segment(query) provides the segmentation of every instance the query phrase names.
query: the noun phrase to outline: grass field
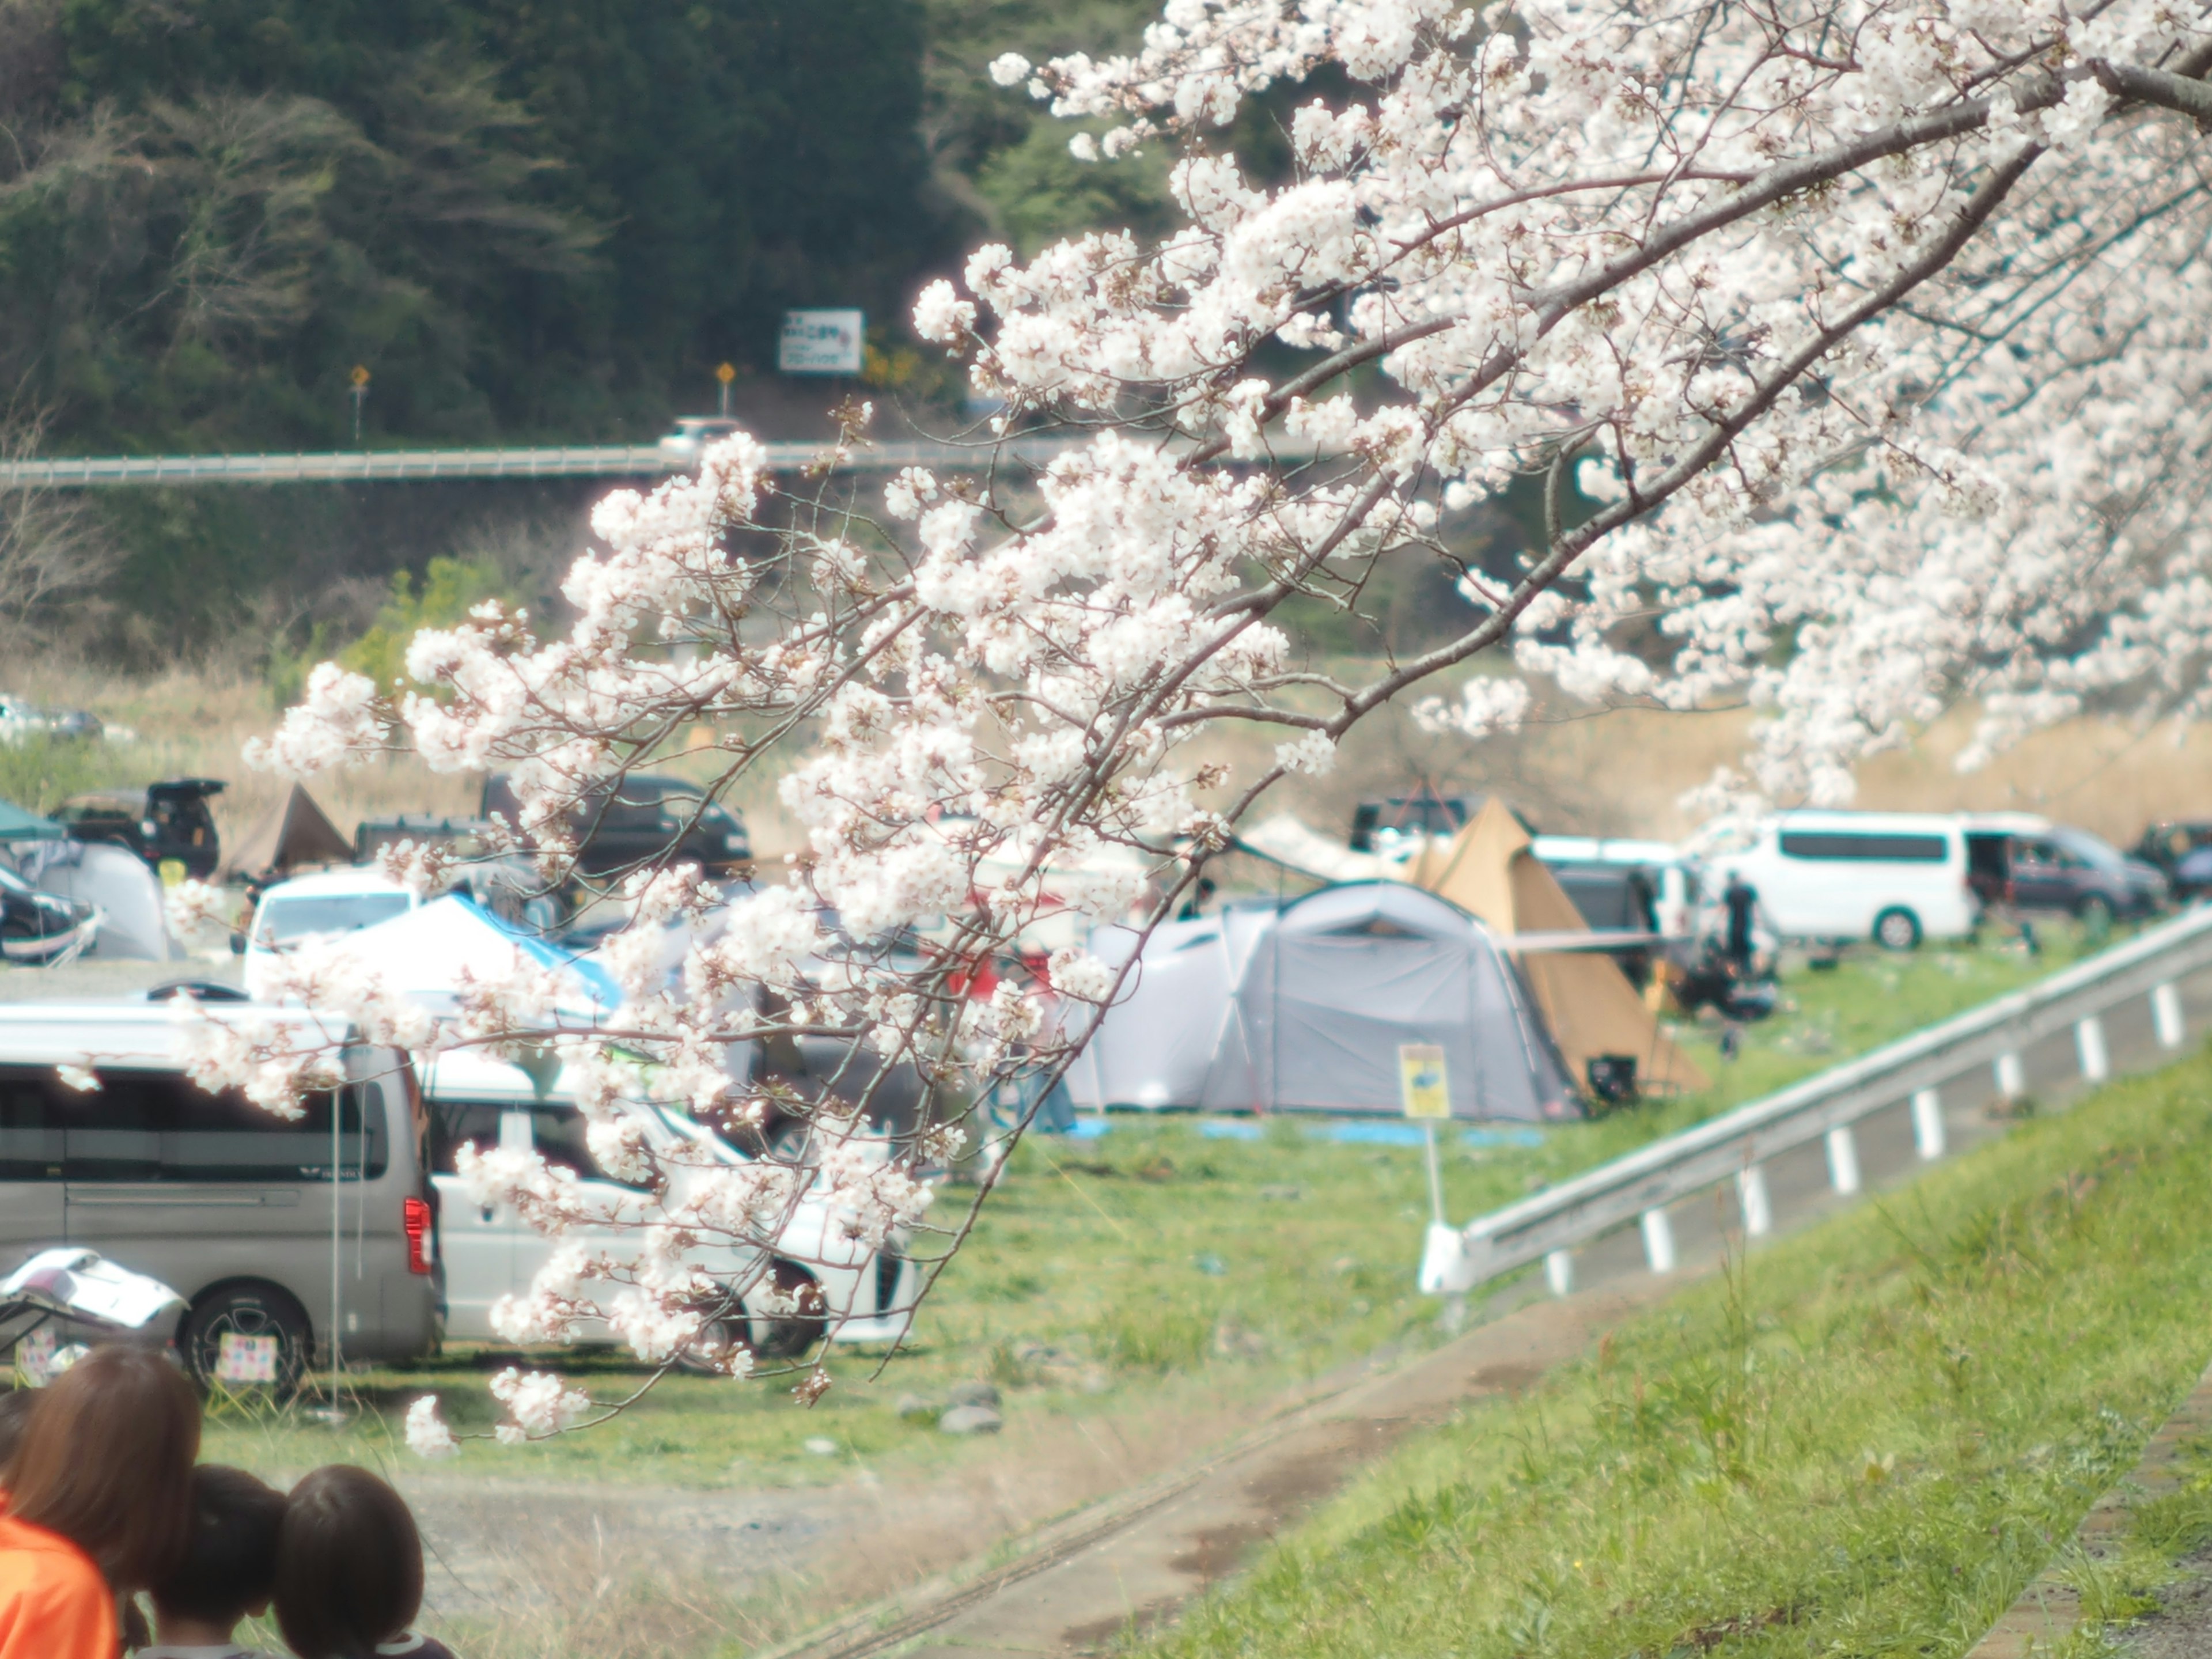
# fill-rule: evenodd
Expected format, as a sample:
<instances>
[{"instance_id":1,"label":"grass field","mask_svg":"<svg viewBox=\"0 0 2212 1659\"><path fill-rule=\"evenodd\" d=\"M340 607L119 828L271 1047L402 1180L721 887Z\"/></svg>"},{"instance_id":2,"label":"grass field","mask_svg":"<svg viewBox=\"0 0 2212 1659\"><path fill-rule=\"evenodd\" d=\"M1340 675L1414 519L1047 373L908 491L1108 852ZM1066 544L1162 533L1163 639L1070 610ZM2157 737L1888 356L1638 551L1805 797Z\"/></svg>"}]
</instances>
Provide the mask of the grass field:
<instances>
[{"instance_id":1,"label":"grass field","mask_svg":"<svg viewBox=\"0 0 2212 1659\"><path fill-rule=\"evenodd\" d=\"M2202 1194L2212 1146L2212 1060L2201 1055L2155 1078L2122 1084L1927 1176L1913 1187L1764 1249L1607 1340L1592 1359L1555 1376L1519 1403L1485 1405L1406 1446L1229 1594L1206 1604L1148 1650L1160 1659L1251 1655L1450 1654L1473 1659L1961 1653L2016 1595L2192 1383L2212 1347L2212 1213ZM2212 1490L2201 1480L2152 1517L2149 1556L2181 1551L2212 1535ZM2148 1564L2142 1551L2124 1572L2087 1575L2094 1611L2128 1612Z\"/></svg>"},{"instance_id":2,"label":"grass field","mask_svg":"<svg viewBox=\"0 0 2212 1659\"><path fill-rule=\"evenodd\" d=\"M811 1409L799 1410L781 1385L672 1378L634 1413L603 1429L524 1449L470 1445L461 1465L504 1475L707 1486L828 1480L850 1473L854 1462L923 1465L962 1455L961 1445L894 1409L904 1394L937 1400L957 1381L994 1380L1012 1410L1083 1420L1105 1412L1137 1423L1185 1394L1218 1400L1267 1395L1384 1344L1435 1340L1437 1308L1412 1287L1428 1204L1419 1148L1329 1139L1366 1131L1283 1117L1265 1123L1115 1115L1097 1139L1031 1138L919 1320L916 1342L883 1367L879 1355L842 1352L830 1362L837 1386ZM2071 957L2063 940L2033 962L2012 950L1924 951L1909 957L1856 956L1834 972L1793 974L1783 1014L1747 1031L1740 1059L1722 1062L1708 1030L1692 1027L1684 1039L1719 1081L1710 1093L1571 1126L1453 1127L1444 1133L1447 1209L1462 1221L1679 1127L2020 985ZM364 1413L340 1435L289 1413L241 1417L215 1426L210 1454L274 1469L392 1455L398 1416L418 1393L436 1389L460 1425L489 1425L489 1376L518 1355L459 1346L438 1362L349 1377ZM639 1372L617 1357L538 1354L607 1398L633 1387Z\"/></svg>"}]
</instances>

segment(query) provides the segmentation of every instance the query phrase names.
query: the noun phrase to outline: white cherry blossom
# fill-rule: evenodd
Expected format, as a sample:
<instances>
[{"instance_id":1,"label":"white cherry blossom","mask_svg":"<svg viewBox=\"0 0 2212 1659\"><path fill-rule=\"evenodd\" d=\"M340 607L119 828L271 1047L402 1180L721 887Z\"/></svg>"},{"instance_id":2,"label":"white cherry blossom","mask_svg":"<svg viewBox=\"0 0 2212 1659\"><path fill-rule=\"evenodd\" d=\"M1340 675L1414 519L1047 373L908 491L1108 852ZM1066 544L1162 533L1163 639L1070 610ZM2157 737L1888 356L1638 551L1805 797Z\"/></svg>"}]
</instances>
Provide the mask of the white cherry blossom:
<instances>
[{"instance_id":1,"label":"white cherry blossom","mask_svg":"<svg viewBox=\"0 0 2212 1659\"><path fill-rule=\"evenodd\" d=\"M617 1249L563 1255L503 1318L537 1339L599 1318L657 1365L689 1351L712 1320L786 1297L765 1275L708 1272L716 1250L764 1261L808 1192L832 1206L848 1243L963 1237L931 1200L969 1102L1016 1073L1055 1073L1118 992L1115 973L1047 927L1169 916L1255 801L1285 773L1322 770L1354 725L1402 694L1425 724L1477 739L1528 717L1533 676L1570 697L1690 708L1748 700L1763 720L1730 793L1840 800L1857 764L1967 698L1983 708L1980 753L2084 708L2191 720L2212 704L2212 273L2200 125L2212 125L2212 15L2154 0L1174 0L1127 55L994 62L992 76L1088 124L1078 155L1162 155L1181 221L1154 243L1119 230L1067 238L1025 259L991 244L919 295L913 324L1000 408L972 462L849 487L828 467L775 477L749 435L710 447L696 474L604 500L555 623L493 607L411 641L400 687L322 666L258 761L304 773L409 746L441 771L504 770L546 878L572 874L577 815L629 775L686 752L712 798L773 786L804 849L737 892L664 867L586 879L630 924L605 952L622 1005L580 1011L556 975L521 963L434 1023L334 953L298 952L288 988L378 1042L556 1051L577 1083L593 1147L654 1194ZM1455 635L1376 666L1309 666L1283 618L1293 600L1357 610L1378 568L1436 560L1471 605ZM301 1036L185 1008L210 1027L195 1066L281 1111L319 1075ZM675 1103L735 1136L792 1124L807 1153L708 1169L647 1147L619 1126L623 1098ZM485 1151L463 1172L556 1236L593 1224L571 1178L530 1154ZM1514 490L1542 506L1535 544L1510 568L1472 558L1467 514ZM1291 88L1288 169L1261 178L1227 147L1248 100ZM799 1040L846 1057L811 1096L738 1060ZM556 1389L515 1381L507 1430L534 1436L576 1420ZM1267 728L1249 775L1201 760L1197 738L1238 725ZM878 1123L892 1076L929 1090L919 1122ZM1072 441L1041 470L1021 465L1013 440L1056 431ZM830 455L866 444L866 409L849 407Z\"/></svg>"}]
</instances>

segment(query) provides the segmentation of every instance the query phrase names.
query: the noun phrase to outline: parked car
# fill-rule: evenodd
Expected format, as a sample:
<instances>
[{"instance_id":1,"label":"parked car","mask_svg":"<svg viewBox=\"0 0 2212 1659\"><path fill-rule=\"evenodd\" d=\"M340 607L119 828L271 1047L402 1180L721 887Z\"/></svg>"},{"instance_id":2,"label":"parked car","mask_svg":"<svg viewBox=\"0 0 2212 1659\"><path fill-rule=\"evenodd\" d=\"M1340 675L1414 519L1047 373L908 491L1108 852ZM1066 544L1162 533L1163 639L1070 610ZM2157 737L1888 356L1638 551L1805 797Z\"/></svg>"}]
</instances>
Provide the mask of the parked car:
<instances>
[{"instance_id":1,"label":"parked car","mask_svg":"<svg viewBox=\"0 0 2212 1659\"><path fill-rule=\"evenodd\" d=\"M78 841L112 843L133 853L158 872L167 861L180 864L188 878L204 880L212 877L221 860L221 839L209 801L228 787L224 781L203 778L173 778L155 782L138 791L91 793L70 798L51 815Z\"/></svg>"},{"instance_id":2,"label":"parked car","mask_svg":"<svg viewBox=\"0 0 2212 1659\"><path fill-rule=\"evenodd\" d=\"M1973 932L1980 904L1969 883L1966 842L1960 819L1950 816L1803 810L1752 820L1723 819L1704 827L1684 848L1705 867L1707 899L1716 898L1730 872L1739 873L1758 891L1760 907L1778 935L1786 939L1827 944L1869 939L1888 950L1911 950L1925 939L1963 938Z\"/></svg>"},{"instance_id":3,"label":"parked car","mask_svg":"<svg viewBox=\"0 0 2212 1659\"><path fill-rule=\"evenodd\" d=\"M20 965L57 965L73 960L93 943L99 920L95 908L91 902L38 890L7 866L0 864L0 960Z\"/></svg>"},{"instance_id":4,"label":"parked car","mask_svg":"<svg viewBox=\"0 0 2212 1659\"><path fill-rule=\"evenodd\" d=\"M2212 819L2160 820L2146 826L2131 853L2133 858L2158 868L2172 879L2181 864L2192 854L2212 846Z\"/></svg>"},{"instance_id":5,"label":"parked car","mask_svg":"<svg viewBox=\"0 0 2212 1659\"><path fill-rule=\"evenodd\" d=\"M578 1175L582 1200L616 1224L588 1247L631 1254L640 1243L635 1227L654 1213L652 1193L609 1174L591 1156L584 1119L560 1080L543 1091L519 1067L469 1050L439 1054L424 1067L434 1182L440 1189L448 1304L447 1334L459 1339L491 1339L490 1310L503 1296L523 1293L556 1249L556 1242L525 1224L511 1206L476 1205L455 1170L462 1144L530 1150ZM741 1310L690 1362L710 1365L719 1344L740 1342L762 1357L793 1357L822 1340L894 1341L904 1335L920 1287L920 1274L896 1235L879 1253L853 1239L827 1204L809 1194L786 1224L767 1270L772 1284L799 1304L790 1311ZM741 1164L748 1160L699 1124L669 1107L631 1100L622 1104L657 1152L681 1152L702 1164ZM750 1279L760 1267L757 1249L708 1245L698 1258L726 1282ZM607 1340L610 1333L586 1329L585 1340Z\"/></svg>"},{"instance_id":6,"label":"parked car","mask_svg":"<svg viewBox=\"0 0 2212 1659\"><path fill-rule=\"evenodd\" d=\"M1657 885L1650 872L1638 866L1594 861L1553 860L1539 857L1587 924L1596 932L1640 933L1651 936L1650 943L1616 948L1606 951L1633 984L1640 987L1649 980L1654 958L1660 951L1656 920Z\"/></svg>"},{"instance_id":7,"label":"parked car","mask_svg":"<svg viewBox=\"0 0 2212 1659\"><path fill-rule=\"evenodd\" d=\"M374 869L351 868L309 874L275 884L262 894L245 939L244 980L248 991L258 997L269 994L271 972L281 956L311 939L321 939L358 931L407 913L420 902L419 896Z\"/></svg>"},{"instance_id":8,"label":"parked car","mask_svg":"<svg viewBox=\"0 0 2212 1659\"><path fill-rule=\"evenodd\" d=\"M14 697L0 695L0 743L17 743L33 737L54 737L80 740L97 739L106 734L105 726L97 715L85 710L47 710L36 708Z\"/></svg>"},{"instance_id":9,"label":"parked car","mask_svg":"<svg viewBox=\"0 0 2212 1659\"><path fill-rule=\"evenodd\" d=\"M1454 835L1468 822L1481 803L1463 796L1443 796L1425 790L1418 794L1361 801L1355 808L1348 843L1352 851L1392 856L1419 838L1443 838Z\"/></svg>"},{"instance_id":10,"label":"parked car","mask_svg":"<svg viewBox=\"0 0 2212 1659\"><path fill-rule=\"evenodd\" d=\"M2178 902L2194 903L2212 894L2212 844L2192 850L2175 864L2170 875L2170 896Z\"/></svg>"},{"instance_id":11,"label":"parked car","mask_svg":"<svg viewBox=\"0 0 2212 1659\"><path fill-rule=\"evenodd\" d=\"M228 1335L274 1338L280 1382L295 1382L311 1363L328 1360L333 1335L347 1358L397 1362L435 1351L439 1311L434 1194L416 1157L423 1127L411 1068L404 1053L359 1043L342 1048L343 1086L308 1096L301 1118L282 1119L232 1091L209 1093L185 1073L186 1026L164 1001L131 1003L0 1005L0 1270L58 1243L82 1246L173 1288L187 1305L173 1330L184 1363L203 1379L213 1374ZM99 1086L80 1091L60 1079L58 1066L89 1066ZM268 1008L252 1011L258 1020L307 1018Z\"/></svg>"},{"instance_id":12,"label":"parked car","mask_svg":"<svg viewBox=\"0 0 2212 1659\"><path fill-rule=\"evenodd\" d=\"M743 422L727 416L678 416L672 431L659 439L658 447L664 463L672 469L684 469L696 465L704 448L743 429Z\"/></svg>"},{"instance_id":13,"label":"parked car","mask_svg":"<svg viewBox=\"0 0 2212 1659\"><path fill-rule=\"evenodd\" d=\"M639 774L586 798L571 816L571 830L580 847L578 867L586 874L601 875L629 870L665 858L698 864L706 873L718 877L746 873L751 867L751 847L742 817L729 807L707 799L701 786L677 777ZM495 772L486 777L480 814L520 826L519 804L507 775Z\"/></svg>"},{"instance_id":14,"label":"parked car","mask_svg":"<svg viewBox=\"0 0 2212 1659\"><path fill-rule=\"evenodd\" d=\"M356 866L369 867L385 848L404 843L444 846L457 862L449 867L448 890L461 893L516 929L543 937L556 933L570 921L574 908L569 895L550 888L532 859L518 854L493 854L487 850L489 823L479 818L402 815L361 821L355 832Z\"/></svg>"},{"instance_id":15,"label":"parked car","mask_svg":"<svg viewBox=\"0 0 2212 1659\"><path fill-rule=\"evenodd\" d=\"M1660 933L1680 939L1694 933L1703 873L1696 862L1671 843L1650 840L1544 835L1534 837L1531 851L1557 875L1565 870L1601 866L1642 872L1650 889L1649 925Z\"/></svg>"},{"instance_id":16,"label":"parked car","mask_svg":"<svg viewBox=\"0 0 2212 1659\"><path fill-rule=\"evenodd\" d=\"M2075 915L2096 930L2117 920L2153 915L2166 904L2171 889L2166 875L2150 863L2129 858L2091 832L2026 814L1970 815L1966 821L1974 881L1986 902L2004 902L2022 911L2058 912Z\"/></svg>"}]
</instances>

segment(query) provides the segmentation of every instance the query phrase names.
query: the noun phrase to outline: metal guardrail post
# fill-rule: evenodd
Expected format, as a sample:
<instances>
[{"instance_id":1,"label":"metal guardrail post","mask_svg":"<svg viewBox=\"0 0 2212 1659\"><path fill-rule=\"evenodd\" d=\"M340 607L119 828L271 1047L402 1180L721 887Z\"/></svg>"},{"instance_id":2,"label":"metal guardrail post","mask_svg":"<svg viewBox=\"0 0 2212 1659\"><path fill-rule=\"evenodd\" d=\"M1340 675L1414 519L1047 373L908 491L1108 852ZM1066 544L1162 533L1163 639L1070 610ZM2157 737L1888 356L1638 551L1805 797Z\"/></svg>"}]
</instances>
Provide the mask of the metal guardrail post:
<instances>
[{"instance_id":1,"label":"metal guardrail post","mask_svg":"<svg viewBox=\"0 0 2212 1659\"><path fill-rule=\"evenodd\" d=\"M1832 1180L1839 1194L1857 1191L1862 1181L1852 1127L1871 1115L1910 1105L1916 1146L1923 1160L1942 1156L1947 1141L1940 1091L1978 1081L1993 1066L1999 1091L2015 1100L2027 1091L2022 1057L2035 1045L2069 1033L2080 1045L2082 1024L2095 1019L2107 1074L2113 1066L2102 1016L2140 996L2150 999L2159 1047L2169 1054L2185 1040L2180 987L2212 972L2212 905L2191 909L2049 977L1564 1181L1468 1223L1462 1231L1464 1269L1478 1285L1543 1259L1555 1286L1571 1282L1565 1255L1632 1223L1642 1226L1647 1257L1656 1241L1668 1262L1674 1258L1664 1210L1725 1183L1792 1149L1825 1139Z\"/></svg>"},{"instance_id":2,"label":"metal guardrail post","mask_svg":"<svg viewBox=\"0 0 2212 1659\"><path fill-rule=\"evenodd\" d=\"M2024 1096L2026 1090L2023 1066L2017 1050L2008 1050L1996 1056L1993 1064L1997 1093L2007 1102L2017 1101Z\"/></svg>"},{"instance_id":3,"label":"metal guardrail post","mask_svg":"<svg viewBox=\"0 0 2212 1659\"><path fill-rule=\"evenodd\" d=\"M1772 1231L1772 1212L1763 1166L1751 1163L1737 1174L1737 1193L1743 1228L1747 1237L1765 1237Z\"/></svg>"},{"instance_id":4,"label":"metal guardrail post","mask_svg":"<svg viewBox=\"0 0 2212 1659\"><path fill-rule=\"evenodd\" d=\"M1918 1157L1925 1162L1941 1158L1947 1148L1947 1135L1939 1091L1934 1089L1923 1089L1915 1092L1911 1098L1911 1114L1916 1148Z\"/></svg>"},{"instance_id":5,"label":"metal guardrail post","mask_svg":"<svg viewBox=\"0 0 2212 1659\"><path fill-rule=\"evenodd\" d=\"M1554 1297L1563 1297L1571 1293L1573 1286L1573 1263L1571 1253L1565 1249L1547 1253L1544 1260L1547 1287Z\"/></svg>"},{"instance_id":6,"label":"metal guardrail post","mask_svg":"<svg viewBox=\"0 0 2212 1659\"><path fill-rule=\"evenodd\" d=\"M2179 1049L2184 1044L2186 1036L2185 1024L2178 989L2173 981L2168 981L2154 987L2151 999L2156 1036L2162 1047Z\"/></svg>"},{"instance_id":7,"label":"metal guardrail post","mask_svg":"<svg viewBox=\"0 0 2212 1659\"><path fill-rule=\"evenodd\" d=\"M1678 1262L1670 1218L1664 1208L1653 1208L1644 1211L1640 1218L1640 1227L1647 1263L1652 1273L1662 1274L1674 1271Z\"/></svg>"},{"instance_id":8,"label":"metal guardrail post","mask_svg":"<svg viewBox=\"0 0 2212 1659\"><path fill-rule=\"evenodd\" d=\"M1855 1134L1851 1127L1847 1124L1834 1127L1826 1131L1825 1137L1826 1158L1832 1187L1838 1194L1856 1194L1861 1188L1862 1178Z\"/></svg>"},{"instance_id":9,"label":"metal guardrail post","mask_svg":"<svg viewBox=\"0 0 2212 1659\"><path fill-rule=\"evenodd\" d=\"M2109 1057L2101 1017L2093 1013L2078 1021L2075 1027L2075 1043L2081 1076L2088 1082L2102 1082L2110 1076Z\"/></svg>"}]
</instances>

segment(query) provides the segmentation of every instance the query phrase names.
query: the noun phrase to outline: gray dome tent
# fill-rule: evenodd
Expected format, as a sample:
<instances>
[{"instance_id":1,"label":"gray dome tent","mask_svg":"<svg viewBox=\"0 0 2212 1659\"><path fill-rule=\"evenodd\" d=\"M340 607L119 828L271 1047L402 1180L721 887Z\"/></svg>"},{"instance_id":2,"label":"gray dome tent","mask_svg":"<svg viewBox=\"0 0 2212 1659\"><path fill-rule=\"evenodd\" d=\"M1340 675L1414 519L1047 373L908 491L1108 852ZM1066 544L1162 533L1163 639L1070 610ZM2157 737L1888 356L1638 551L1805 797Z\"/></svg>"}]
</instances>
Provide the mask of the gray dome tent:
<instances>
[{"instance_id":1,"label":"gray dome tent","mask_svg":"<svg viewBox=\"0 0 2212 1659\"><path fill-rule=\"evenodd\" d=\"M1407 1043L1442 1046L1454 1116L1527 1121L1580 1116L1564 1071L1516 966L1482 924L1443 899L1396 882L1329 886L1279 908L1231 908L1218 916L1162 925L1068 1078L1072 1092L1085 1106L1397 1114L1401 1110L1399 1048ZM1136 935L1118 927L1094 934L1091 950L1110 960L1125 959Z\"/></svg>"}]
</instances>

